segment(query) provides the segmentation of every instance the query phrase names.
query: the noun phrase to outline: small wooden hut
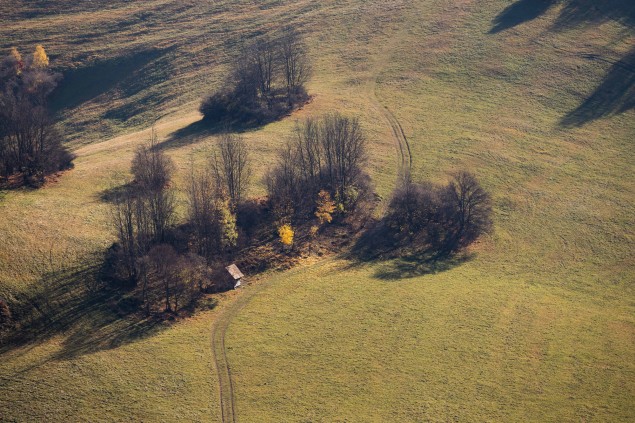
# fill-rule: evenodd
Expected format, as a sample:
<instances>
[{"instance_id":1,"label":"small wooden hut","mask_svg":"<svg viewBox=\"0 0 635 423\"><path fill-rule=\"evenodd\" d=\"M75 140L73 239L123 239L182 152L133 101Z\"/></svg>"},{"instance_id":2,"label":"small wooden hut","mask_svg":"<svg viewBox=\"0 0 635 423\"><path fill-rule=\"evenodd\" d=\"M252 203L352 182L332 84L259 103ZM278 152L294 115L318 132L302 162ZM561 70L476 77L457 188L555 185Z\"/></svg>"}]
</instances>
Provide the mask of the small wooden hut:
<instances>
[{"instance_id":1,"label":"small wooden hut","mask_svg":"<svg viewBox=\"0 0 635 423\"><path fill-rule=\"evenodd\" d=\"M232 278L234 283L234 289L238 288L241 285L242 279L244 276L243 274L234 263L225 268L229 274Z\"/></svg>"}]
</instances>

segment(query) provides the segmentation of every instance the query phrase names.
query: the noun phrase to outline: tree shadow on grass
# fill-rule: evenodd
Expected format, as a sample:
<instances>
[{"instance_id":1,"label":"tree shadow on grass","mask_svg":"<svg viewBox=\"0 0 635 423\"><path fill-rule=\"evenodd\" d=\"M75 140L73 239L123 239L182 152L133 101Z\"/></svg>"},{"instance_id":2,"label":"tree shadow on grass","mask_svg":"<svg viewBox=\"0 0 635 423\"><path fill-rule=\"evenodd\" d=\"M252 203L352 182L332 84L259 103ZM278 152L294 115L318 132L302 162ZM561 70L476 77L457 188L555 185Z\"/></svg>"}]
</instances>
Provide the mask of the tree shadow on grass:
<instances>
[{"instance_id":1,"label":"tree shadow on grass","mask_svg":"<svg viewBox=\"0 0 635 423\"><path fill-rule=\"evenodd\" d=\"M416 238L408 241L395 237L392 232L383 221L379 221L368 229L355 243L347 257L351 262L351 267L355 267L372 262L381 264L373 276L378 279L388 281L395 281L448 271L474 258L474 253L456 252L446 248L442 248L426 245Z\"/></svg>"},{"instance_id":2,"label":"tree shadow on grass","mask_svg":"<svg viewBox=\"0 0 635 423\"><path fill-rule=\"evenodd\" d=\"M121 198L130 190L133 185L132 182L123 184L111 187L99 192L97 196L100 201L111 204L116 204L117 200Z\"/></svg>"},{"instance_id":3,"label":"tree shadow on grass","mask_svg":"<svg viewBox=\"0 0 635 423\"><path fill-rule=\"evenodd\" d=\"M558 16L550 27L550 31L563 31L584 25L599 25L609 21L613 21L623 25L628 33L632 33L635 28L635 1L619 0L607 0L600 2L596 0L518 0L510 5L494 18L490 34L497 33L537 18L558 3L563 4ZM595 120L635 109L635 48L633 48L624 57L617 61L591 54L579 54L586 59L610 62L612 66L595 90L577 107L565 115L559 123L562 128L578 127Z\"/></svg>"},{"instance_id":4,"label":"tree shadow on grass","mask_svg":"<svg viewBox=\"0 0 635 423\"><path fill-rule=\"evenodd\" d=\"M145 78L141 83L139 78L135 76L152 63L166 54L168 50L164 49L150 49L111 59L93 63L88 66L65 71L62 81L52 94L50 104L53 111L58 112L75 108L119 86L127 90L134 89L140 90L139 84L146 84Z\"/></svg>"},{"instance_id":5,"label":"tree shadow on grass","mask_svg":"<svg viewBox=\"0 0 635 423\"><path fill-rule=\"evenodd\" d=\"M498 33L537 18L546 12L551 7L557 3L557 0L519 0L505 8L502 12L495 17L493 21L493 26L488 33L493 34Z\"/></svg>"},{"instance_id":6,"label":"tree shadow on grass","mask_svg":"<svg viewBox=\"0 0 635 423\"><path fill-rule=\"evenodd\" d=\"M209 137L230 131L237 131L241 129L227 126L223 124L213 124L201 119L171 133L166 140L157 145L158 150L165 150L177 148L197 143Z\"/></svg>"},{"instance_id":7,"label":"tree shadow on grass","mask_svg":"<svg viewBox=\"0 0 635 423\"><path fill-rule=\"evenodd\" d=\"M136 308L127 306L126 293L109 287L101 282L103 257L97 254L84 264L50 272L45 275L28 293L15 295L15 299L10 305L17 327L1 339L0 355L16 349L33 347L59 335L65 336L60 349L50 359L71 359L78 356L104 350L112 349L153 335L169 325L156 318L147 318L136 312Z\"/></svg>"},{"instance_id":8,"label":"tree shadow on grass","mask_svg":"<svg viewBox=\"0 0 635 423\"><path fill-rule=\"evenodd\" d=\"M547 12L551 7L560 3L564 4L550 30L560 31L583 25L598 25L611 20L619 23L627 27L635 27L635 2L628 0L605 0L601 1L593 0L518 0L501 11L493 20L489 34L495 34L533 20Z\"/></svg>"},{"instance_id":9,"label":"tree shadow on grass","mask_svg":"<svg viewBox=\"0 0 635 423\"><path fill-rule=\"evenodd\" d=\"M627 27L631 27L635 26L635 3L631 0L566 0L552 28L554 30L564 30L582 25L598 25L610 21L615 21Z\"/></svg>"},{"instance_id":10,"label":"tree shadow on grass","mask_svg":"<svg viewBox=\"0 0 635 423\"><path fill-rule=\"evenodd\" d=\"M600 84L577 108L569 112L561 119L560 124L563 127L572 127L581 126L591 121L606 117L623 113L630 110L635 109L635 46L631 51L620 60L614 63Z\"/></svg>"},{"instance_id":11,"label":"tree shadow on grass","mask_svg":"<svg viewBox=\"0 0 635 423\"><path fill-rule=\"evenodd\" d=\"M464 253L441 255L430 249L422 249L424 250L412 252L402 256L383 263L379 269L375 272L374 277L378 279L389 281L396 281L431 274L435 274L447 271L471 260L474 258L474 254Z\"/></svg>"},{"instance_id":12,"label":"tree shadow on grass","mask_svg":"<svg viewBox=\"0 0 635 423\"><path fill-rule=\"evenodd\" d=\"M251 131L260 128L268 123L260 123L250 122L246 123L210 122L204 119L201 119L171 133L166 140L157 145L158 150L165 150L183 147L189 145L197 143L209 137L225 133L239 133Z\"/></svg>"}]
</instances>

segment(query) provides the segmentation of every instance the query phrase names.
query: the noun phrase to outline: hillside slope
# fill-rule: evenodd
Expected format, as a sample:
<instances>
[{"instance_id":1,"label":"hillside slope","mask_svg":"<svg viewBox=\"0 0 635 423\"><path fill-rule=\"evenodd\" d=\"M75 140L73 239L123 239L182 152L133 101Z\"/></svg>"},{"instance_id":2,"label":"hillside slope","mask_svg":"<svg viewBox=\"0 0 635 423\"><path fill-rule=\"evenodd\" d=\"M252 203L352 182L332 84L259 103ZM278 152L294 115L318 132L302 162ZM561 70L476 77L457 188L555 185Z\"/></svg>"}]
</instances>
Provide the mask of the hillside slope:
<instances>
[{"instance_id":1,"label":"hillside slope","mask_svg":"<svg viewBox=\"0 0 635 423\"><path fill-rule=\"evenodd\" d=\"M634 96L633 11L628 1L612 0L588 9L589 0L531 2L527 0L309 1L200 1L52 2L0 2L0 49L15 44L25 50L42 42L66 77L53 102L78 154L75 168L41 190L0 193L0 295L39 304L52 325L25 344L0 346L0 421L219 420L218 387L210 347L210 329L218 310L207 311L176 324L158 327L121 318L108 303L93 303L90 285L101 254L114 238L108 226L108 191L128 169L135 145L148 139L148 131L132 132L155 121L165 150L178 162L177 188L182 188L191 157L198 164L217 136L198 127L197 100L221 81L228 61L243 38L289 22L302 25L315 63L315 74L309 86L314 101L288 119L244 134L255 161L253 196L264 193L260 178L298 119L335 110L359 115L371 145L370 169L379 193L386 199L394 185L400 161L385 106L402 126L412 147L414 177L445 181L450 172L464 167L474 172L494 195L496 231L472 249L469 261L431 265L416 258L368 263L332 258L278 275L230 323L226 337L239 421L516 421L633 421L635 389L635 230ZM232 301L232 295L220 301L220 308Z\"/></svg>"}]
</instances>

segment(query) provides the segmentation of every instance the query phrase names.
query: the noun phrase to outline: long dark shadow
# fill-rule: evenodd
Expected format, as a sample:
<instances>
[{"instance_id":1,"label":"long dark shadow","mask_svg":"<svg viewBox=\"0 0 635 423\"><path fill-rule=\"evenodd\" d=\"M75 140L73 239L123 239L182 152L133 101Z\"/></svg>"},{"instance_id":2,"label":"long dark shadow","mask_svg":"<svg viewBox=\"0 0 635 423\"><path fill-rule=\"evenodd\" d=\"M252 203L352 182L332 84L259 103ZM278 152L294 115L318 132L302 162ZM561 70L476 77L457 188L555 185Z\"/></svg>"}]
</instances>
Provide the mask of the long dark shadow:
<instances>
[{"instance_id":1,"label":"long dark shadow","mask_svg":"<svg viewBox=\"0 0 635 423\"><path fill-rule=\"evenodd\" d=\"M635 47L633 47L630 52L620 60L614 63L602 81L592 93L575 109L566 114L559 123L563 127L572 127L581 126L587 123L601 118L619 114L630 110L635 109Z\"/></svg>"},{"instance_id":2,"label":"long dark shadow","mask_svg":"<svg viewBox=\"0 0 635 423\"><path fill-rule=\"evenodd\" d=\"M58 112L75 108L105 93L122 84L129 88L138 85L137 79L130 77L154 61L165 55L166 51L156 49L137 52L129 55L94 63L88 66L70 70L64 72L63 79L53 93L50 102L51 107L54 112Z\"/></svg>"},{"instance_id":3,"label":"long dark shadow","mask_svg":"<svg viewBox=\"0 0 635 423\"><path fill-rule=\"evenodd\" d=\"M631 0L518 0L506 8L493 19L493 25L489 32L497 33L538 18L552 7L560 3L564 4L557 18L551 27L553 31L564 30L582 25L600 24L610 20L616 21L628 27L635 27L635 3Z\"/></svg>"},{"instance_id":4,"label":"long dark shadow","mask_svg":"<svg viewBox=\"0 0 635 423\"><path fill-rule=\"evenodd\" d=\"M555 0L519 0L506 8L498 15L493 19L493 27L488 31L492 34L500 32L537 18L543 14L552 6L558 2Z\"/></svg>"},{"instance_id":5,"label":"long dark shadow","mask_svg":"<svg viewBox=\"0 0 635 423\"><path fill-rule=\"evenodd\" d=\"M552 26L551 30L564 30L582 25L598 25L611 20L622 24L627 27L635 27L635 2L631 0L566 0L558 17Z\"/></svg>"},{"instance_id":6,"label":"long dark shadow","mask_svg":"<svg viewBox=\"0 0 635 423\"><path fill-rule=\"evenodd\" d=\"M220 134L224 132L231 131L232 129L220 124L211 124L203 120L199 120L190 124L171 133L166 140L157 145L156 148L162 150L166 150L185 146L196 143L208 137Z\"/></svg>"},{"instance_id":7,"label":"long dark shadow","mask_svg":"<svg viewBox=\"0 0 635 423\"><path fill-rule=\"evenodd\" d=\"M97 351L116 348L151 335L168 326L157 319L147 318L138 313L136 308L128 304L125 292L110 287L101 281L103 257L97 254L83 264L49 272L26 294L16 296L16 301L10 305L16 324L14 331L0 338L0 354L17 349L39 344L59 335L66 335L60 350L51 359L67 359Z\"/></svg>"},{"instance_id":8,"label":"long dark shadow","mask_svg":"<svg viewBox=\"0 0 635 423\"><path fill-rule=\"evenodd\" d=\"M430 274L434 274L447 271L473 259L475 255L467 252L457 252L444 246L433 247L418 240L409 240L396 237L383 221L379 221L369 227L353 246L350 253L345 256L350 262L349 268L359 267L367 263L379 263L380 266L373 276L377 279L388 281L396 281Z\"/></svg>"}]
</instances>

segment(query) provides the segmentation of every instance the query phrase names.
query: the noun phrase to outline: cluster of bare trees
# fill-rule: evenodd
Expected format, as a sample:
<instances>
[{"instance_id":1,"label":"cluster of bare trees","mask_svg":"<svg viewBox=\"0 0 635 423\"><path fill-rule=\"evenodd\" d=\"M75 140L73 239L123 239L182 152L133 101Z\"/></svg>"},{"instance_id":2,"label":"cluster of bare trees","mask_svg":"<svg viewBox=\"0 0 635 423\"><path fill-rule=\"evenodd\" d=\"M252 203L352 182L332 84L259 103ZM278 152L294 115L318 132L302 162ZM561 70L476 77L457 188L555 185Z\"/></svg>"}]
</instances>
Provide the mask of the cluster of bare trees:
<instances>
[{"instance_id":1,"label":"cluster of bare trees","mask_svg":"<svg viewBox=\"0 0 635 423\"><path fill-rule=\"evenodd\" d=\"M353 210L359 197L369 192L369 179L363 168L367 158L366 141L358 119L344 116L340 114L330 114L318 119L309 118L296 127L294 136L281 151L277 166L266 175L266 182L270 201L279 214L284 215L302 214L313 211L317 194L323 189L335 199L339 211Z\"/></svg>"},{"instance_id":2,"label":"cluster of bare trees","mask_svg":"<svg viewBox=\"0 0 635 423\"><path fill-rule=\"evenodd\" d=\"M236 220L236 208L244 197L249 180L248 154L242 137L227 134L222 136L219 142L219 152L209 156L205 169L197 172L192 169L187 190L187 223L177 226L175 217L176 205L172 179L175 167L171 159L159 148L156 134L153 129L150 142L137 148L132 162L131 171L134 179L125 185L116 196L112 210L112 220L118 239L109 259L112 276L133 285L147 313L157 308L174 313L197 298L200 293L212 287L210 266L227 251L236 246L238 235Z\"/></svg>"},{"instance_id":3,"label":"cluster of bare trees","mask_svg":"<svg viewBox=\"0 0 635 423\"><path fill-rule=\"evenodd\" d=\"M124 186L123 191L116 197L112 211L112 219L119 239L114 251L115 273L118 277L134 285L147 313L151 312L152 308L162 303L165 311L178 311L179 307L189 303L198 295L197 287L204 285L205 275L204 269L196 256L178 254L170 243L174 242L174 235L172 231L174 227L176 202L171 183L175 167L171 159L158 149L157 136L153 129L150 142L137 148L130 168L135 179Z\"/></svg>"},{"instance_id":4,"label":"cluster of bare trees","mask_svg":"<svg viewBox=\"0 0 635 423\"><path fill-rule=\"evenodd\" d=\"M277 119L297 105L307 101L308 97L305 86L312 72L305 45L299 33L294 28L287 28L275 37L262 36L244 48L234 62L225 88L204 99L200 109L206 120L240 125L260 124Z\"/></svg>"},{"instance_id":5,"label":"cluster of bare trees","mask_svg":"<svg viewBox=\"0 0 635 423\"><path fill-rule=\"evenodd\" d=\"M481 186L473 174L463 171L455 174L452 180L445 186L440 186L429 183L415 183L407 177L393 195L387 217L387 222L394 232L404 237L409 244L423 243L439 253L449 254L467 246L473 242L481 235L490 231L492 226L492 213L490 196Z\"/></svg>"},{"instance_id":6,"label":"cluster of bare trees","mask_svg":"<svg viewBox=\"0 0 635 423\"><path fill-rule=\"evenodd\" d=\"M175 210L174 192L169 187L175 167L171 159L157 148L157 136L153 129L150 142L146 145L140 146L135 153L131 169L134 180L124 186L124 190L117 196L113 210L113 220L117 233L121 250L121 262L123 266L123 277L131 281L137 281L139 277L139 259L149 252L152 246L165 242L169 231L174 222Z\"/></svg>"},{"instance_id":7,"label":"cluster of bare trees","mask_svg":"<svg viewBox=\"0 0 635 423\"><path fill-rule=\"evenodd\" d=\"M33 55L23 58L16 48L11 50L10 54L0 60L0 176L7 178L13 175L22 176L22 183L38 187L48 174L71 167L73 157L62 144L62 140L49 115L47 108L47 99L59 81L60 75L50 71L48 58L43 48L38 46Z\"/></svg>"}]
</instances>

